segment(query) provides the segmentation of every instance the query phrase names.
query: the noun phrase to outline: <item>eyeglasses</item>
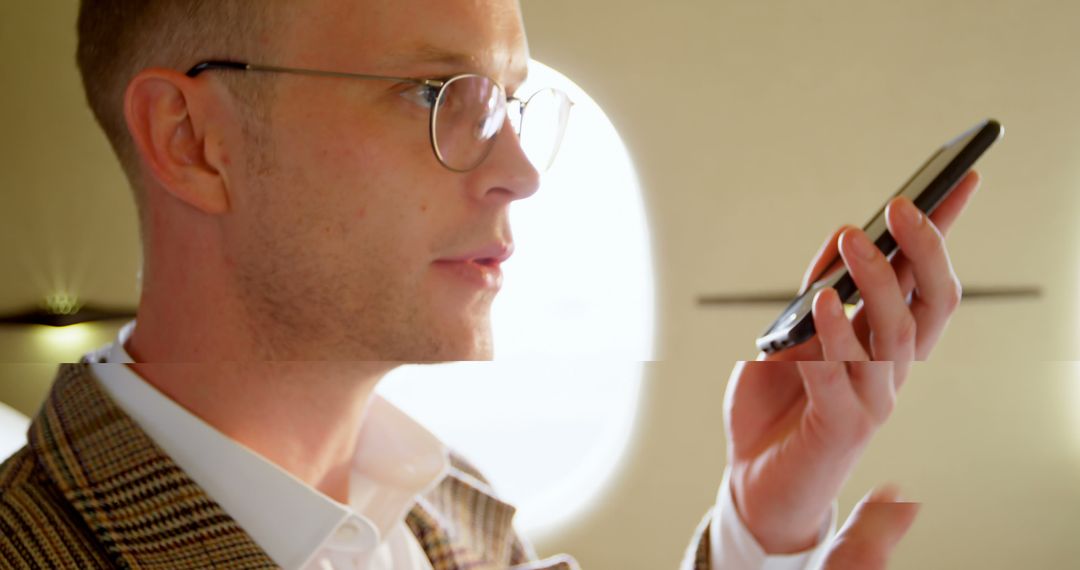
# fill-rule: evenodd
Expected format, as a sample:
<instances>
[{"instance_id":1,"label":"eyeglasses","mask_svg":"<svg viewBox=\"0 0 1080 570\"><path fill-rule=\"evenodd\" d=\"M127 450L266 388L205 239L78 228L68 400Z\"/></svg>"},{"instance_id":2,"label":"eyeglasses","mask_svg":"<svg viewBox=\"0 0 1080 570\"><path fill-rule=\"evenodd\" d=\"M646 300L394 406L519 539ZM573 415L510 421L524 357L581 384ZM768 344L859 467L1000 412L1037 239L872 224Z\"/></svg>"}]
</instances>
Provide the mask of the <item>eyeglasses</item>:
<instances>
[{"instance_id":1,"label":"eyeglasses","mask_svg":"<svg viewBox=\"0 0 1080 570\"><path fill-rule=\"evenodd\" d=\"M522 148L532 165L542 173L550 168L560 148L573 103L565 93L555 88L542 89L524 100L506 95L504 88L492 79L478 74L461 74L445 79L422 79L257 65L232 61L205 61L194 66L185 75L195 77L207 70L227 70L284 73L314 76L389 81L414 84L424 89L409 93L415 102L430 107L429 129L431 146L438 161L450 171L467 172L479 166L492 151L496 138L509 116Z\"/></svg>"}]
</instances>

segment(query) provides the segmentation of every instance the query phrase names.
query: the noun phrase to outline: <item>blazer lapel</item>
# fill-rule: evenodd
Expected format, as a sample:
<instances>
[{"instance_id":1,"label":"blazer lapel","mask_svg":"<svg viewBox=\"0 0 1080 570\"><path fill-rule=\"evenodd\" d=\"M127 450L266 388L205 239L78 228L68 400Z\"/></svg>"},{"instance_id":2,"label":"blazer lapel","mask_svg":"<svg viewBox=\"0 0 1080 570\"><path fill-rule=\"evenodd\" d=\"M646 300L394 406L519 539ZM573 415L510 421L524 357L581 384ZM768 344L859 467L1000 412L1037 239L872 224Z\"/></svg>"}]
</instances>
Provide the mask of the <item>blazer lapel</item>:
<instances>
[{"instance_id":1,"label":"blazer lapel","mask_svg":"<svg viewBox=\"0 0 1080 570\"><path fill-rule=\"evenodd\" d=\"M132 568L191 569L199 568L246 569L278 567L263 550L126 415L122 412L100 388L87 363L61 365L51 393L29 431L29 444L47 473L119 566Z\"/></svg>"},{"instance_id":2,"label":"blazer lapel","mask_svg":"<svg viewBox=\"0 0 1080 570\"><path fill-rule=\"evenodd\" d=\"M440 524L429 506L424 506L419 502L411 509L406 518L406 523L422 547L432 566L432 570L457 570L470 567L461 558L467 554L461 551L460 547L453 544L444 524Z\"/></svg>"},{"instance_id":3,"label":"blazer lapel","mask_svg":"<svg viewBox=\"0 0 1080 570\"><path fill-rule=\"evenodd\" d=\"M406 522L428 556L434 570L503 570L509 568L524 570L573 570L579 568L571 557L561 556L545 560L514 565L520 552L515 553L516 536L512 524L516 508L496 498L488 485L460 469L452 468L446 478L433 490L420 498L407 517Z\"/></svg>"},{"instance_id":4,"label":"blazer lapel","mask_svg":"<svg viewBox=\"0 0 1080 570\"><path fill-rule=\"evenodd\" d=\"M29 445L48 475L120 568L184 570L191 569L262 569L278 567L238 524L170 459L101 389L86 363L61 365L51 393L29 429ZM419 499L405 521L423 548L435 570L502 570L510 567L522 570L572 570L578 567L571 557L561 557L515 565L521 556L512 524L515 508L499 500L485 483L455 467L437 487Z\"/></svg>"}]
</instances>

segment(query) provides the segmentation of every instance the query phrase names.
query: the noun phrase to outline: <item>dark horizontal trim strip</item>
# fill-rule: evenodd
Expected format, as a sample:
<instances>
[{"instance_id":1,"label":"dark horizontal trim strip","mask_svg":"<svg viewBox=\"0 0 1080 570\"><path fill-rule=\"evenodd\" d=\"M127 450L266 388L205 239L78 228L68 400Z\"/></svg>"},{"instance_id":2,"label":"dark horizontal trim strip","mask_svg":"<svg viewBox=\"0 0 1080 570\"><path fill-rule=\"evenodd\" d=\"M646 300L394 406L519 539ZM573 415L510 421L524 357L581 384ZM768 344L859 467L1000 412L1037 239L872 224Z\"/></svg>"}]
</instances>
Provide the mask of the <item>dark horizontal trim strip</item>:
<instances>
[{"instance_id":1,"label":"dark horizontal trim strip","mask_svg":"<svg viewBox=\"0 0 1080 570\"><path fill-rule=\"evenodd\" d=\"M698 298L697 305L702 306L767 305L785 305L795 298L795 293L782 292L771 292L769 293L744 293L703 295ZM993 299L1016 300L1027 300L1038 299L1042 297L1042 288L1035 286L1019 286L1017 287L975 287L965 288L963 294L964 300L989 300Z\"/></svg>"},{"instance_id":2,"label":"dark horizontal trim strip","mask_svg":"<svg viewBox=\"0 0 1080 570\"><path fill-rule=\"evenodd\" d=\"M54 314L39 308L30 309L23 312L4 315L0 315L0 325L42 325L60 327L95 321L118 320L122 319L129 320L135 317L135 309L110 309L91 306L83 306L78 312L70 314Z\"/></svg>"}]
</instances>

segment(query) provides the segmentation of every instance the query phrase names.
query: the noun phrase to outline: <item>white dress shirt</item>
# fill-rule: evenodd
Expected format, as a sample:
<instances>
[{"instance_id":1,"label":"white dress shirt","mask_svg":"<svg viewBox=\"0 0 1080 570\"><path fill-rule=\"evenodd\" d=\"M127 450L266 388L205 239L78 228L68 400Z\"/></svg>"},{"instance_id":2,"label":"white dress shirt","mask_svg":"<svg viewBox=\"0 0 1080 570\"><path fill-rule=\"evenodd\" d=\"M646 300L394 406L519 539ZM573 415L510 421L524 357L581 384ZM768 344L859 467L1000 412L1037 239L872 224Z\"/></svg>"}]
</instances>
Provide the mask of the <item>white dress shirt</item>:
<instances>
[{"instance_id":1,"label":"white dress shirt","mask_svg":"<svg viewBox=\"0 0 1080 570\"><path fill-rule=\"evenodd\" d=\"M830 537L835 533L837 508L834 502L828 521L819 534L817 546L807 551L788 555L767 555L741 519L735 506L730 487L730 470L726 469L718 494L709 536L712 555L712 570L816 570L823 560Z\"/></svg>"},{"instance_id":2,"label":"white dress shirt","mask_svg":"<svg viewBox=\"0 0 1080 570\"><path fill-rule=\"evenodd\" d=\"M223 507L266 553L286 570L432 570L429 560L404 521L416 498L439 484L449 468L448 449L430 432L377 394L372 397L356 448L350 482L348 505L341 504L220 432L155 389L125 364L134 362L124 348L134 328L134 320L122 328L116 341L86 356L106 392L206 493ZM734 509L727 470L719 491L708 538L713 555L712 570L802 570L816 568L824 553L828 538L836 529L835 507L815 549L793 555L767 556Z\"/></svg>"},{"instance_id":3,"label":"white dress shirt","mask_svg":"<svg viewBox=\"0 0 1080 570\"><path fill-rule=\"evenodd\" d=\"M378 395L373 396L362 425L350 477L349 505L340 504L251 450L235 442L152 387L125 364L133 362L124 348L135 322L125 325L115 343L88 355L94 373L110 397L212 498L283 568L311 570L431 570L431 565L420 545L404 522L417 497L439 484L449 468L447 449L436 437Z\"/></svg>"}]
</instances>

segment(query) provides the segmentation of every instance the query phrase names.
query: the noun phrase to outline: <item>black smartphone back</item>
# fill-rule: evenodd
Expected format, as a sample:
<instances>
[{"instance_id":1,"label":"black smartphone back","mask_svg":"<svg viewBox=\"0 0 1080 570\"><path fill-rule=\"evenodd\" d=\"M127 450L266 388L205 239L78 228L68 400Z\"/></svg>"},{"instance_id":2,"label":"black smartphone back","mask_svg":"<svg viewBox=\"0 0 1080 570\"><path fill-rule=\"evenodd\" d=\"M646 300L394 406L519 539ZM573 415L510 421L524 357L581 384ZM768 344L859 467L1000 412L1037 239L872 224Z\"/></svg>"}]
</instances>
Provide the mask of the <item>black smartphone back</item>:
<instances>
[{"instance_id":1,"label":"black smartphone back","mask_svg":"<svg viewBox=\"0 0 1080 570\"><path fill-rule=\"evenodd\" d=\"M1004 132L1001 124L989 118L944 145L926 161L893 197L906 196L922 211L929 214L947 197L978 159ZM828 272L814 281L804 293L795 298L773 323L757 340L758 348L767 353L773 353L805 342L815 335L812 313L812 304L817 292L830 287L836 289L840 299L846 304L856 301L858 292L853 280L841 262L839 267ZM863 229L867 235L890 260L896 252L897 244L887 229L884 205ZM837 259L827 266L834 267Z\"/></svg>"}]
</instances>

